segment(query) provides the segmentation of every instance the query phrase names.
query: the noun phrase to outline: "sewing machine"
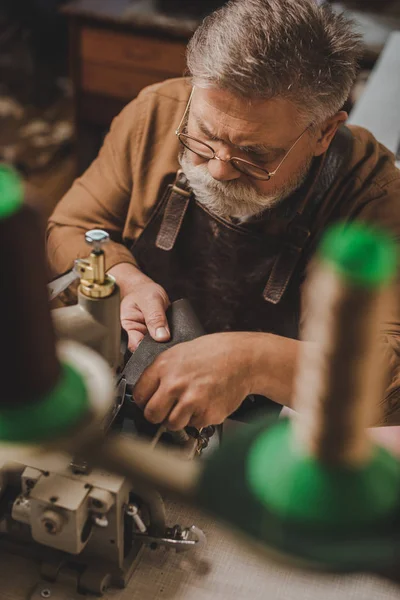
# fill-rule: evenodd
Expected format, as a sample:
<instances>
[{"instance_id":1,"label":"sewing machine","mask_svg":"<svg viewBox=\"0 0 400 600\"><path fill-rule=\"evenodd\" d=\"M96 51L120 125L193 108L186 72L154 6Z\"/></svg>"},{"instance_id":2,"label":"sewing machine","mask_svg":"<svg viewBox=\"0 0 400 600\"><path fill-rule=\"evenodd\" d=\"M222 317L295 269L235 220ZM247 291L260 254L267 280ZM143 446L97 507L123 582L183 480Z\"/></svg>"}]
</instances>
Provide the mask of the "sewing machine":
<instances>
[{"instance_id":1,"label":"sewing machine","mask_svg":"<svg viewBox=\"0 0 400 600\"><path fill-rule=\"evenodd\" d=\"M396 250L390 238L357 224L331 230L324 240L310 280L307 340L300 361L294 396L298 414L293 423L286 420L276 423L261 420L225 443L205 461L189 461L131 436L126 438L113 428L118 378L109 365L117 365L117 346L96 342L97 350L68 339L55 344L46 291L43 250L32 212L21 203L21 191L11 175L5 175L6 187L0 175L0 277L1 323L4 345L9 351L0 363L0 376L3 386L0 403L0 541L22 554L33 544L34 551L44 555L42 575L54 580L66 568L73 568L77 589L101 594L109 583L123 586L133 572L137 555L144 543L163 545L181 550L200 546L205 539L197 528L165 528L162 503L154 490L171 493L221 519L269 557L290 566L337 572L368 571L396 579L400 544L400 463L397 457L372 443L366 431L382 391L383 375L379 367L377 335L390 298L390 285L396 271ZM89 261L76 266L82 276L82 292L107 285L110 299L117 289L96 262L103 249L96 247ZM28 374L23 386L18 385L17 351ZM25 313L23 300L30 297L32 314ZM25 235L23 251L18 242L18 234ZM92 302L102 302L101 293ZM199 449L201 439L193 436Z\"/></svg>"},{"instance_id":2,"label":"sewing machine","mask_svg":"<svg viewBox=\"0 0 400 600\"><path fill-rule=\"evenodd\" d=\"M41 575L54 582L65 567L75 573L77 591L101 594L110 586L124 587L133 573L143 545L162 546L181 552L190 550L204 543L205 536L198 527L183 528L178 525L167 527L163 500L158 492L138 482L133 484L125 477L94 468L82 457L54 451L39 455L27 453L12 455L12 470L5 459L0 464L0 548L19 553L41 557ZM77 304L52 310L52 317L60 355L72 360L79 369L88 371L97 382L94 396L105 395L96 409L96 424L104 431L123 428L135 431L135 424L131 418L133 407L129 374L138 361L132 360L128 369L124 369L119 315L120 295L115 280L105 273L104 246L108 240L108 233L93 229L84 236L91 249L89 258L76 260L73 271L48 286L52 298L66 286L78 278ZM190 430L169 434L170 441L175 441L181 454L189 459L199 454L207 444L211 431L200 432ZM155 429L152 441L153 448L168 432L163 426ZM110 391L110 374L98 357L105 361L114 375L114 392ZM132 404L128 417L123 416L124 404ZM152 343L148 340L143 348Z\"/></svg>"}]
</instances>

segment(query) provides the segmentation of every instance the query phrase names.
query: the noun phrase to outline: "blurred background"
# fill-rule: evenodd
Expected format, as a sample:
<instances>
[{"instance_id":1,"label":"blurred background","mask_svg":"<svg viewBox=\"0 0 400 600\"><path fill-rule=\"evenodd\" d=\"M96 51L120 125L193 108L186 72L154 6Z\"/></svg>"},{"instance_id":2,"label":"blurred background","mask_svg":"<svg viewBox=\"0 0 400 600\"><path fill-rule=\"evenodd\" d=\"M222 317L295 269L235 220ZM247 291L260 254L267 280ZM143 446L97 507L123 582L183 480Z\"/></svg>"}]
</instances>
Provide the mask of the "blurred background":
<instances>
[{"instance_id":1,"label":"blurred background","mask_svg":"<svg viewBox=\"0 0 400 600\"><path fill-rule=\"evenodd\" d=\"M217 7L223 4L222 0L57 0L2 0L0 10L0 160L13 164L24 177L30 196L46 218L73 181L90 163L95 156L113 117L145 86L167 78L181 76L185 68L185 48L188 40L203 17ZM328 0L337 10L345 9L352 15L364 37L365 51L359 76L346 105L350 113L365 93L366 85L387 41L393 32L400 31L400 0ZM400 70L392 75L400 81Z\"/></svg>"}]
</instances>

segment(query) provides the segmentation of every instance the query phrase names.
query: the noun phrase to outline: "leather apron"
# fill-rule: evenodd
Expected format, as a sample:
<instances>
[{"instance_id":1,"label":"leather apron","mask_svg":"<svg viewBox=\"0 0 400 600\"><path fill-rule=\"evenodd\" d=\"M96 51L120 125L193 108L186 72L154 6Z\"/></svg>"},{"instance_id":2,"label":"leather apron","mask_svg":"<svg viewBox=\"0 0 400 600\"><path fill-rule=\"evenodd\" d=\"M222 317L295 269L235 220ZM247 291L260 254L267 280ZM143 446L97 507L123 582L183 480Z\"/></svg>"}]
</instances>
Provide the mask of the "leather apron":
<instances>
[{"instance_id":1,"label":"leather apron","mask_svg":"<svg viewBox=\"0 0 400 600\"><path fill-rule=\"evenodd\" d=\"M267 332L295 339L299 338L300 302L300 287L305 275L304 249L312 233L312 224L328 190L351 154L352 134L346 127L340 127L323 159L317 159L312 169L312 185L307 184L287 200L292 214L287 214L288 203L265 212L261 219L237 225L214 215L196 201L183 173L179 170L174 183L168 185L143 232L130 249L142 271L165 289L171 302L181 298L188 298L207 333L230 331L252 331Z\"/></svg>"}]
</instances>

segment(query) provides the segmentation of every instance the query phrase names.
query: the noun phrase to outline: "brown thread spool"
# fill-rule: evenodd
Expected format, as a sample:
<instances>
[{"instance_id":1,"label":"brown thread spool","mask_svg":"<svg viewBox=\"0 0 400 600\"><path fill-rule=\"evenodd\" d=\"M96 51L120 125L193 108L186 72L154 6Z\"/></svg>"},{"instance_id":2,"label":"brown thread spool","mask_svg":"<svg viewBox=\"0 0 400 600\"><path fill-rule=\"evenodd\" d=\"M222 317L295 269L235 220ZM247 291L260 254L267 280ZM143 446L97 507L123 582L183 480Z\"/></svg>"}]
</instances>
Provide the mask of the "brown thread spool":
<instances>
[{"instance_id":1,"label":"brown thread spool","mask_svg":"<svg viewBox=\"0 0 400 600\"><path fill-rule=\"evenodd\" d=\"M358 465L368 460L371 445L366 430L377 420L378 402L383 395L385 371L380 364L379 347L379 330L391 297L387 286L368 288L349 282L330 264L318 259L314 264L305 291L305 300L308 311L302 338L310 343L304 344L299 358L298 375L295 384L294 407L297 412L295 419L295 431L297 439L308 454L329 465Z\"/></svg>"},{"instance_id":2,"label":"brown thread spool","mask_svg":"<svg viewBox=\"0 0 400 600\"><path fill-rule=\"evenodd\" d=\"M3 350L0 363L0 377L2 388L0 399L0 406L9 407L31 403L40 399L54 388L60 374L60 365L55 352L55 338L52 325L47 296L44 242L44 233L41 226L39 215L30 206L22 205L17 211L5 218L0 218L0 327Z\"/></svg>"}]
</instances>

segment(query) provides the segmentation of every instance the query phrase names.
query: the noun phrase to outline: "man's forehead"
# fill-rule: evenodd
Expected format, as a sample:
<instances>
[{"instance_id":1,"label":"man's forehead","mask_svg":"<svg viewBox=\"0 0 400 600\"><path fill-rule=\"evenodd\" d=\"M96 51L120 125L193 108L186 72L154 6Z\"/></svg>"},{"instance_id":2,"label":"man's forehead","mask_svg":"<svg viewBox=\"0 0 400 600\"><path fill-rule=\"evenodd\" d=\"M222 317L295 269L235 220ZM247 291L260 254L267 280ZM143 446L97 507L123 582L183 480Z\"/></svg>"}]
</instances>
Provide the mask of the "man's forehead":
<instances>
[{"instance_id":1,"label":"man's forehead","mask_svg":"<svg viewBox=\"0 0 400 600\"><path fill-rule=\"evenodd\" d=\"M192 101L192 114L196 121L203 124L216 135L224 129L231 131L237 136L243 136L252 140L259 138L260 143L266 136L270 137L272 142L284 139L291 139L299 127L296 123L297 113L293 105L284 99L273 99L269 100L255 99L246 99L235 96L226 90L206 89L195 88Z\"/></svg>"}]
</instances>

